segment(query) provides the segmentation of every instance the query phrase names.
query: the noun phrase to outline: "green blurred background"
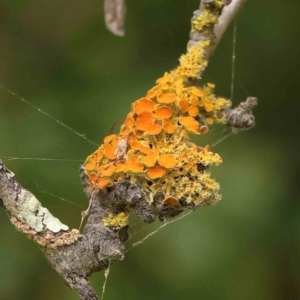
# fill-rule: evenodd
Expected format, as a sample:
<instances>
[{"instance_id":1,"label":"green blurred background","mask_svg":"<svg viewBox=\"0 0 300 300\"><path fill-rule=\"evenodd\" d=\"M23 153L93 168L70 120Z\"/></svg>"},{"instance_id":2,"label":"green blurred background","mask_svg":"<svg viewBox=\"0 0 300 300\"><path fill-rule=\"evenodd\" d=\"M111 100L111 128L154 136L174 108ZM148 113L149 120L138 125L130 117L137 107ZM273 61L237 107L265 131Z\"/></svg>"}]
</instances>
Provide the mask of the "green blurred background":
<instances>
[{"instance_id":1,"label":"green blurred background","mask_svg":"<svg viewBox=\"0 0 300 300\"><path fill-rule=\"evenodd\" d=\"M237 18L237 38L235 84L233 101L235 106L249 96L258 96L260 105L255 109L257 125L255 129L230 136L212 149L222 156L224 164L211 169L213 177L220 182L223 199L216 207L202 208L182 220L168 226L139 246L130 251L123 262L114 263L109 274L105 300L116 299L136 300L223 299L237 300L244 299L300 299L300 268L299 137L300 101L299 52L300 0L251 0ZM11 90L99 144L115 121L123 119L129 109L131 102L141 97L164 72L176 66L179 57L185 50L193 10L197 7L199 0L182 1L178 0L129 0L127 4L126 35L123 39L112 35L104 26L102 1L56 0L25 1L17 0L0 0L0 84ZM0 88L0 158L7 156L82 160L96 148ZM79 299L76 293L68 289L62 280L49 265L36 245L12 227L4 210L0 210L0 300L28 300ZM51 212L71 227L78 228L81 212L88 205L78 177L79 162L16 160L5 163L13 171L22 185L34 193ZM227 31L208 68L202 82L215 82L217 94L230 98L233 27ZM159 222L146 227L133 217L132 237L128 246L159 226ZM206 135L194 139L200 145L216 143L228 133L218 128ZM94 274L91 280L95 289L101 295L104 273ZM53 193L83 207L77 207L42 192Z\"/></svg>"}]
</instances>

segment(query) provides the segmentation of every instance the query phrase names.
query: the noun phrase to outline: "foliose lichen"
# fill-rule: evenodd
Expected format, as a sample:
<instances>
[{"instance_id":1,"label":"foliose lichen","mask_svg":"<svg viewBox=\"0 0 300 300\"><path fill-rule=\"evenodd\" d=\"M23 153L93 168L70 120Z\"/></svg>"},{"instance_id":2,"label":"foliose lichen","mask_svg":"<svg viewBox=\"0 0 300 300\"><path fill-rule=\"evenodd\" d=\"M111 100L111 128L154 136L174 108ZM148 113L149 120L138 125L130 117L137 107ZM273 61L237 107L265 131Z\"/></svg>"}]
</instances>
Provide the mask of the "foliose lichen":
<instances>
[{"instance_id":1,"label":"foliose lichen","mask_svg":"<svg viewBox=\"0 0 300 300\"><path fill-rule=\"evenodd\" d=\"M204 55L206 47L210 46L211 40L198 42L189 48L186 53L180 57L179 66L170 72L166 72L144 96L132 103L130 112L128 113L118 134L112 134L104 138L104 142L98 149L88 156L84 164L85 172L89 179L89 188L94 191L98 189L102 190L111 187L125 179L141 185L149 206L154 207L161 219L181 212L186 208L194 208L198 206L214 205L220 200L219 185L210 175L207 169L212 166L218 166L222 161L221 157L210 150L209 146L198 146L189 140L191 134L201 135L207 133L210 126L216 123L224 123L226 118L224 112L230 105L230 101L215 96L213 92L214 84L209 83L201 87L189 83L196 81L207 65ZM198 29L208 24L216 23L217 19L205 10L203 14L193 23L192 27ZM120 221L118 216L112 216L102 221L107 226L126 226ZM220 5L221 1L214 1L216 6Z\"/></svg>"}]
</instances>

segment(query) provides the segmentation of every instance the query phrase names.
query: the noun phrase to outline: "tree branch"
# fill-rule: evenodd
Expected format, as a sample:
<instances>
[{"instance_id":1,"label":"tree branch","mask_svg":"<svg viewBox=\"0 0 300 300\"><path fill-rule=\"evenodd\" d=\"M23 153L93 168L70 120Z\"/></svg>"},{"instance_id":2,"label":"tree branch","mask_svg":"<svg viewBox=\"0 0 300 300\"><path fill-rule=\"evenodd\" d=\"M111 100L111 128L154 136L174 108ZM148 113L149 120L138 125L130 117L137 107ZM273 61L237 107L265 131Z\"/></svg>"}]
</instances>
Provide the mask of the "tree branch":
<instances>
[{"instance_id":1,"label":"tree branch","mask_svg":"<svg viewBox=\"0 0 300 300\"><path fill-rule=\"evenodd\" d=\"M255 97L248 97L245 101L240 103L236 108L232 109L228 109L226 112L226 123L232 130L232 132L236 133L243 130L247 130L253 128L255 125L255 118L252 111L254 107L258 105L258 99Z\"/></svg>"},{"instance_id":2,"label":"tree branch","mask_svg":"<svg viewBox=\"0 0 300 300\"><path fill-rule=\"evenodd\" d=\"M211 84L201 90L196 85L206 66L208 59L224 31L218 29L216 38L215 26L222 11L225 0L202 0L199 10L195 11L192 21L192 28L188 45L188 52L180 58L180 66L156 81L157 85L148 92L146 97L134 102L135 112L131 112L119 135L114 141L114 145L109 143L115 135L109 136L105 145L101 145L87 160L80 170L80 175L84 190L90 202L89 217L82 235L75 229L71 230L51 214L47 208L43 207L34 195L25 189L17 182L14 174L0 161L0 206L6 210L11 221L15 228L37 243L51 265L64 279L71 288L77 291L82 300L98 300L97 296L87 279L95 272L104 270L114 261L123 259L125 251L124 243L128 237L127 214L133 210L146 223L154 222L156 215L161 220L178 215L185 210L208 205L215 205L220 199L219 184L212 179L206 169L211 165L218 165L221 161L220 155L210 152L209 147L202 148L190 142L188 136L189 131L198 134L207 132L207 126L215 121L226 123L233 128L246 129L254 126L254 118L251 111L257 101L252 98L233 110L224 111L231 104L227 100L215 97L211 92L213 85ZM106 0L107 26L117 34L122 35L124 11L124 0ZM155 115L157 123L152 120L154 107L156 107ZM231 17L224 17L225 27ZM187 117L187 110L190 104L192 109ZM137 153L142 156L138 158L131 153ZM147 134L142 131L153 129ZM133 128L140 121L140 127ZM181 99L175 103L175 97ZM137 111L146 107L146 111ZM116 170L116 178L112 176ZM129 146L129 136L132 139Z\"/></svg>"},{"instance_id":3,"label":"tree branch","mask_svg":"<svg viewBox=\"0 0 300 300\"><path fill-rule=\"evenodd\" d=\"M190 34L190 39L188 43L188 49L192 47L197 47L199 44L199 42L210 41L210 44L205 49L203 56L204 60L208 60L212 53L216 42L215 26L223 10L223 5L219 5L213 0L200 0L200 6L198 10L194 11L193 16L191 21L192 27ZM227 1L219 1L219 3L224 3L224 5L228 5L231 1ZM198 75L201 76L201 74Z\"/></svg>"},{"instance_id":4,"label":"tree branch","mask_svg":"<svg viewBox=\"0 0 300 300\"><path fill-rule=\"evenodd\" d=\"M42 207L40 203L33 194L26 190L17 182L13 173L5 167L0 159L0 193L1 205L7 212L13 225L19 231L25 234L37 243L51 265L65 280L69 286L77 291L83 300L94 300L99 299L86 279L93 273L106 269L109 265L109 261L114 260L123 260L125 248L120 240L118 233L103 225L100 220L110 212L108 208L103 208L103 192L94 197L89 219L82 236L76 229L68 230L67 226L62 224L57 218L53 217L47 209Z\"/></svg>"},{"instance_id":5,"label":"tree branch","mask_svg":"<svg viewBox=\"0 0 300 300\"><path fill-rule=\"evenodd\" d=\"M215 27L215 36L216 34L215 44L213 50L213 52L218 45L223 36L231 22L233 21L237 14L238 14L245 4L247 0L233 0L232 3L224 8L222 14L219 19L218 22Z\"/></svg>"}]
</instances>

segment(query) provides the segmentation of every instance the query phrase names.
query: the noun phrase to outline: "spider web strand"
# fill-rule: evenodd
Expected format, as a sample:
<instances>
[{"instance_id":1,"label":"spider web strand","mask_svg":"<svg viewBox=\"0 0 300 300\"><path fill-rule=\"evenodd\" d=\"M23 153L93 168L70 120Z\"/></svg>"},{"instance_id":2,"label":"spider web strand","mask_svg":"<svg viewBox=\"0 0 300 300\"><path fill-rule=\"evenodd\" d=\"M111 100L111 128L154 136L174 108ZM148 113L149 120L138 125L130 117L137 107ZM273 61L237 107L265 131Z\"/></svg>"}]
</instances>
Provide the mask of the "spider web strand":
<instances>
[{"instance_id":1,"label":"spider web strand","mask_svg":"<svg viewBox=\"0 0 300 300\"><path fill-rule=\"evenodd\" d=\"M126 252L126 253L130 251L132 249L136 247L145 242L148 238L152 236L158 232L163 228L170 224L178 221L184 218L189 215L189 214L193 212L193 210L190 210L189 212L176 219L172 220L173 221L166 222L157 229L147 235L141 240L133 244Z\"/></svg>"},{"instance_id":2,"label":"spider web strand","mask_svg":"<svg viewBox=\"0 0 300 300\"><path fill-rule=\"evenodd\" d=\"M12 91L0 84L0 88L2 88L2 89L26 104L47 117L73 133L78 136L90 143L94 145L99 146L98 144L92 141L85 136L85 134L81 134L70 127L64 123L57 119L53 117L49 114L43 110L26 100L14 92Z\"/></svg>"},{"instance_id":3,"label":"spider web strand","mask_svg":"<svg viewBox=\"0 0 300 300\"><path fill-rule=\"evenodd\" d=\"M23 160L27 160L44 161L53 161L70 162L79 162L83 163L83 161L78 159L66 159L48 158L44 158L26 157L20 157L8 156L4 156L0 155L1 158L3 158L3 161Z\"/></svg>"},{"instance_id":4,"label":"spider web strand","mask_svg":"<svg viewBox=\"0 0 300 300\"><path fill-rule=\"evenodd\" d=\"M105 279L102 287L102 291L101 300L105 299L104 298L104 295L106 290L106 286L108 278L108 277L110 270L111 265L111 261L109 261L109 265L107 269L105 270L104 275Z\"/></svg>"},{"instance_id":5,"label":"spider web strand","mask_svg":"<svg viewBox=\"0 0 300 300\"><path fill-rule=\"evenodd\" d=\"M231 89L230 93L231 101L233 101L234 88L235 82L235 71L236 53L236 48L237 30L237 23L235 18L233 26L233 33L232 50L232 60L231 77Z\"/></svg>"}]
</instances>

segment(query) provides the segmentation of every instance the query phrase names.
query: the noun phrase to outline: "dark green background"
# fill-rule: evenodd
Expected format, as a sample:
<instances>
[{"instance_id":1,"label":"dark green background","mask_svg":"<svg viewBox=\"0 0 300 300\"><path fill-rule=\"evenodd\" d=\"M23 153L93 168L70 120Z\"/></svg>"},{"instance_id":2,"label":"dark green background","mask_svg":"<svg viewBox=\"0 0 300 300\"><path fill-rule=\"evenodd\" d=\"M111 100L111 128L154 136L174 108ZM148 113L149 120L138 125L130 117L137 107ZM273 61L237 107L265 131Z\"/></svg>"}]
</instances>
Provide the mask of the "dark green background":
<instances>
[{"instance_id":1,"label":"dark green background","mask_svg":"<svg viewBox=\"0 0 300 300\"><path fill-rule=\"evenodd\" d=\"M223 164L211 169L213 177L220 181L223 200L215 207L200 209L186 218L165 228L144 243L127 254L124 261L112 264L104 300L117 299L135 300L224 299L237 300L300 299L300 270L299 129L300 63L299 54L300 2L296 0L250 0L237 19L237 54L235 78L234 105L250 96L259 97L259 105L255 110L257 125L255 129L229 137L214 148L223 158ZM99 144L115 121L124 119L131 102L141 97L164 72L176 66L179 55L185 51L192 13L200 0L181 1L177 0L127 0L126 36L122 38L114 36L104 27L102 1L56 0L23 1L19 0L0 0L0 83ZM95 147L47 118L0 88L0 159L4 156L54 158L83 160ZM11 226L4 210L0 210L0 300L31 300L78 299L76 293L68 289L59 276L49 266L37 246ZM71 227L79 227L81 209L42 193L41 189L86 207L88 202L83 193L78 176L79 162L32 161L7 161L7 167L15 172L20 183L35 194L50 211ZM226 34L210 63L202 81L215 83L217 95L230 97L232 42L232 26ZM216 128L208 136L194 138L199 145L212 144L227 134ZM102 287L103 272L93 276L92 284L100 295ZM160 224L156 223L135 235L129 244L142 238ZM133 233L137 233L141 224L133 217Z\"/></svg>"}]
</instances>

